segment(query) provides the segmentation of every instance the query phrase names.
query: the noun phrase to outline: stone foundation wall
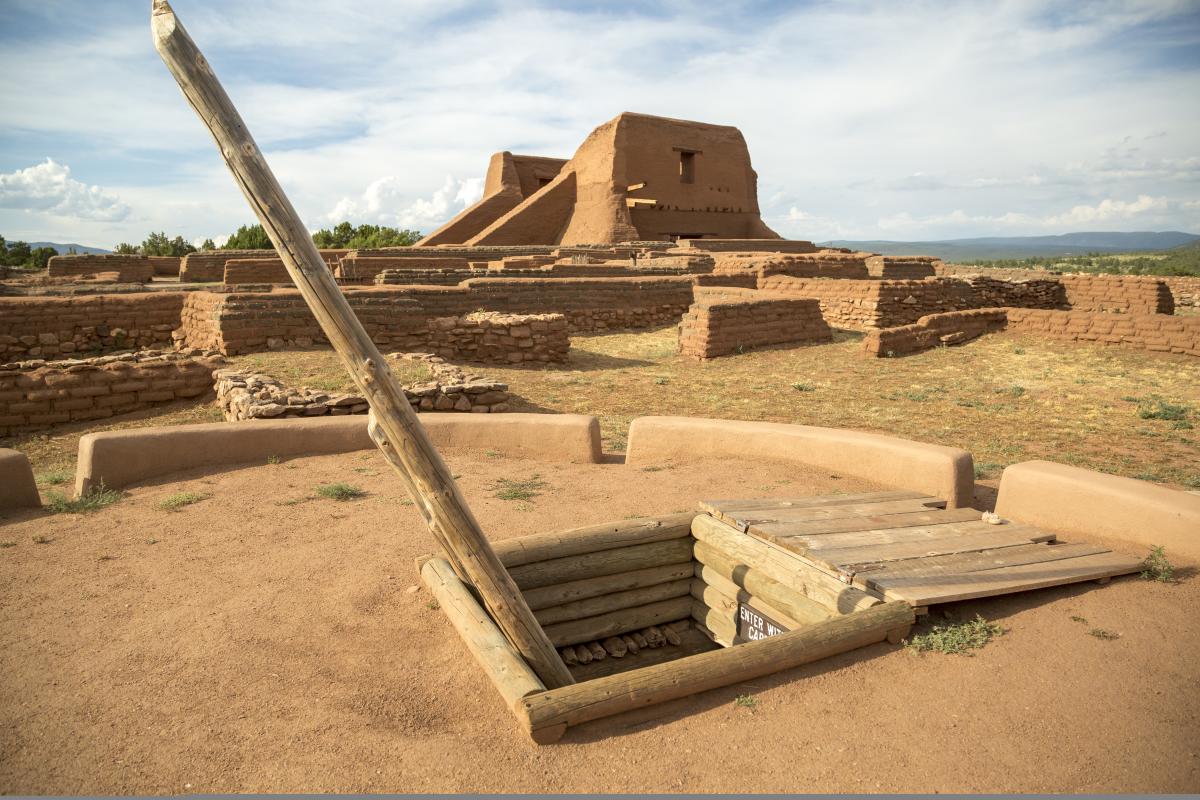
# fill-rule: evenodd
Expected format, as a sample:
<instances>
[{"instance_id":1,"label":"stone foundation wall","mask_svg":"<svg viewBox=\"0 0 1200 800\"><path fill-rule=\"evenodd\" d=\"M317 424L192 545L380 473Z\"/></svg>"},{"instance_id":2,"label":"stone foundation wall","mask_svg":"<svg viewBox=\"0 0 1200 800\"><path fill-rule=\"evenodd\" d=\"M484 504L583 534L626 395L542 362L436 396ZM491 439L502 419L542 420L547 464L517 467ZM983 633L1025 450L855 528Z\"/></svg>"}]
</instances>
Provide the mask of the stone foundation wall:
<instances>
[{"instance_id":1,"label":"stone foundation wall","mask_svg":"<svg viewBox=\"0 0 1200 800\"><path fill-rule=\"evenodd\" d=\"M47 362L39 360L0 365L0 435L44 428L68 422L102 419L182 399L198 397L212 391L212 371L225 363L218 353L144 351L88 359Z\"/></svg>"},{"instance_id":2,"label":"stone foundation wall","mask_svg":"<svg viewBox=\"0 0 1200 800\"><path fill-rule=\"evenodd\" d=\"M702 360L764 346L823 342L832 340L832 331L821 315L819 303L814 299L773 299L745 296L731 299L705 298L692 305L679 327L679 353Z\"/></svg>"},{"instance_id":3,"label":"stone foundation wall","mask_svg":"<svg viewBox=\"0 0 1200 800\"><path fill-rule=\"evenodd\" d=\"M77 353L96 353L108 350L171 344L172 330L178 326L186 294L178 292L146 292L127 294L85 295L65 297L41 296L0 297L0 363L31 358L49 358Z\"/></svg>"},{"instance_id":4,"label":"stone foundation wall","mask_svg":"<svg viewBox=\"0 0 1200 800\"><path fill-rule=\"evenodd\" d=\"M779 275L807 278L867 279L869 275L865 259L862 254L827 252L795 255L742 253L724 253L716 256L713 274L743 274L749 272L764 277Z\"/></svg>"},{"instance_id":5,"label":"stone foundation wall","mask_svg":"<svg viewBox=\"0 0 1200 800\"><path fill-rule=\"evenodd\" d=\"M1160 278L1171 292L1175 308L1193 308L1200 307L1200 277L1180 276L1168 276Z\"/></svg>"},{"instance_id":6,"label":"stone foundation wall","mask_svg":"<svg viewBox=\"0 0 1200 800\"><path fill-rule=\"evenodd\" d=\"M812 242L800 240L768 239L729 239L705 238L703 239L681 239L675 244L680 249L710 252L728 252L732 251L749 252L794 253L812 253L820 250Z\"/></svg>"},{"instance_id":7,"label":"stone foundation wall","mask_svg":"<svg viewBox=\"0 0 1200 800\"><path fill-rule=\"evenodd\" d=\"M429 256L411 257L389 257L367 256L351 254L341 259L335 273L339 278L368 283L374 282L377 276L385 270L393 270L421 272L438 272L445 271L457 273L469 272L470 265L466 258Z\"/></svg>"},{"instance_id":8,"label":"stone foundation wall","mask_svg":"<svg viewBox=\"0 0 1200 800\"><path fill-rule=\"evenodd\" d=\"M871 277L887 279L923 279L938 274L934 266L940 260L929 256L872 256L865 259L868 272Z\"/></svg>"},{"instance_id":9,"label":"stone foundation wall","mask_svg":"<svg viewBox=\"0 0 1200 800\"><path fill-rule=\"evenodd\" d=\"M179 271L180 282L223 282L226 263L234 259L277 259L279 255L273 250L255 250L236 249L224 250L200 251L183 256ZM352 251L341 249L323 249L319 251L323 259L331 269L346 255Z\"/></svg>"},{"instance_id":10,"label":"stone foundation wall","mask_svg":"<svg viewBox=\"0 0 1200 800\"><path fill-rule=\"evenodd\" d=\"M1162 279L1154 276L1140 276L1065 274L1058 277L1065 289L1067 302L1072 309L1082 311L1142 314L1173 314L1174 306L1171 291Z\"/></svg>"},{"instance_id":11,"label":"stone foundation wall","mask_svg":"<svg viewBox=\"0 0 1200 800\"><path fill-rule=\"evenodd\" d=\"M219 370L215 373L217 400L227 421L361 414L369 412L369 405L364 397L346 394L332 394L313 389L289 387L271 376L234 370ZM510 395L506 384L470 374L432 354L389 354L388 359L419 360L430 366L430 380L403 387L406 397L415 410L427 412L497 413L509 411Z\"/></svg>"},{"instance_id":12,"label":"stone foundation wall","mask_svg":"<svg viewBox=\"0 0 1200 800\"><path fill-rule=\"evenodd\" d=\"M111 254L87 254L85 255L64 255L52 256L48 262L48 275L55 278L60 277L85 276L103 273L116 273L118 282L138 283L147 282L156 274L156 265L149 257L137 255Z\"/></svg>"},{"instance_id":13,"label":"stone foundation wall","mask_svg":"<svg viewBox=\"0 0 1200 800\"><path fill-rule=\"evenodd\" d=\"M1008 308L945 313L926 316L914 324L868 332L863 342L864 351L875 356L903 355L943 344L956 344L975 338L983 333L1002 330L1015 331L1055 341L1074 342L1091 342L1148 351L1200 356L1200 317L1176 317L1172 315L1089 312L1085 311Z\"/></svg>"},{"instance_id":14,"label":"stone foundation wall","mask_svg":"<svg viewBox=\"0 0 1200 800\"><path fill-rule=\"evenodd\" d=\"M429 285L455 286L470 278L479 276L479 272L468 268L456 270L450 269L406 269L385 269L374 276L373 283L379 286L404 286Z\"/></svg>"}]
</instances>

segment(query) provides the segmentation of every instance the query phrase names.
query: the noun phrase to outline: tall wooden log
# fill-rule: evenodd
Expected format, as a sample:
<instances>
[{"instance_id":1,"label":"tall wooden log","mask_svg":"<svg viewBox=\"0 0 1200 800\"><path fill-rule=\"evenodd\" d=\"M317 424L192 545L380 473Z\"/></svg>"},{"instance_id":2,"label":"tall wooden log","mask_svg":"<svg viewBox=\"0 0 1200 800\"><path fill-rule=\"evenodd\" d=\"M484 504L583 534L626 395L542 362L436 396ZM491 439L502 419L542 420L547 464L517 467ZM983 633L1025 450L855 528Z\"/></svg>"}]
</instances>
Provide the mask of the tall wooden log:
<instances>
[{"instance_id":1,"label":"tall wooden log","mask_svg":"<svg viewBox=\"0 0 1200 800\"><path fill-rule=\"evenodd\" d=\"M203 55L195 45L166 0L153 0L151 24L156 48L187 99L211 133L231 171L323 331L371 406L369 433L401 477L432 532L455 567L476 589L494 620L548 688L573 684L570 673L541 629L468 508L451 475L417 419L393 373L348 304L316 248L309 233L274 176L255 141Z\"/></svg>"}]
</instances>

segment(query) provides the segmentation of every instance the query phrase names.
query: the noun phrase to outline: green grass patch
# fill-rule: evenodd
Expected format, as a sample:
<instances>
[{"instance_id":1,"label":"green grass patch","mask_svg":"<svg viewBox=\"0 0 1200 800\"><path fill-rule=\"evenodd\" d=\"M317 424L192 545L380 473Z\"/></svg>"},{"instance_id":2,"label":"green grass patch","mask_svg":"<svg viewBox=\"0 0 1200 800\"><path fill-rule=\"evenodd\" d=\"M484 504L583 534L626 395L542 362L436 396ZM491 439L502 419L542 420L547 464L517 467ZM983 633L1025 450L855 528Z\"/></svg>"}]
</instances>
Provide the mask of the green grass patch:
<instances>
[{"instance_id":1,"label":"green grass patch","mask_svg":"<svg viewBox=\"0 0 1200 800\"><path fill-rule=\"evenodd\" d=\"M540 495L542 490L548 485L536 473L526 480L513 480L504 478L497 480L493 488L498 499L514 501L527 501Z\"/></svg>"},{"instance_id":2,"label":"green grass patch","mask_svg":"<svg viewBox=\"0 0 1200 800\"><path fill-rule=\"evenodd\" d=\"M1192 410L1190 406L1183 404L1176 404L1161 400L1155 400L1150 403L1139 405L1138 416L1143 419L1157 419L1171 421L1181 421L1186 420Z\"/></svg>"},{"instance_id":3,"label":"green grass patch","mask_svg":"<svg viewBox=\"0 0 1200 800\"><path fill-rule=\"evenodd\" d=\"M979 479L985 478L1000 472L1004 468L1002 464L994 462L978 462L974 464L974 478Z\"/></svg>"},{"instance_id":4,"label":"green grass patch","mask_svg":"<svg viewBox=\"0 0 1200 800\"><path fill-rule=\"evenodd\" d=\"M1141 563L1141 575L1144 579L1167 583L1173 582L1174 567L1165 555L1164 549L1161 545L1152 549L1150 553Z\"/></svg>"},{"instance_id":5,"label":"green grass patch","mask_svg":"<svg viewBox=\"0 0 1200 800\"><path fill-rule=\"evenodd\" d=\"M970 651L981 648L995 637L1002 635L1006 631L998 624L990 622L977 615L973 620L935 625L926 633L912 636L905 645L919 652L934 651L949 654L962 654L971 655Z\"/></svg>"},{"instance_id":6,"label":"green grass patch","mask_svg":"<svg viewBox=\"0 0 1200 800\"><path fill-rule=\"evenodd\" d=\"M734 705L739 708L744 708L754 711L757 706L757 699L751 695L744 694L736 697L734 701Z\"/></svg>"},{"instance_id":7,"label":"green grass patch","mask_svg":"<svg viewBox=\"0 0 1200 800\"><path fill-rule=\"evenodd\" d=\"M212 496L206 493L188 491L173 493L157 503L159 509L170 512L177 512L188 506L210 498Z\"/></svg>"},{"instance_id":8,"label":"green grass patch","mask_svg":"<svg viewBox=\"0 0 1200 800\"><path fill-rule=\"evenodd\" d=\"M323 498L341 501L347 501L361 498L366 496L366 492L359 487L351 484L339 482L340 483L324 484L317 486L315 490L317 495Z\"/></svg>"},{"instance_id":9,"label":"green grass patch","mask_svg":"<svg viewBox=\"0 0 1200 800\"><path fill-rule=\"evenodd\" d=\"M58 469L38 473L35 477L36 483L43 486L57 486L68 482L74 476L69 471Z\"/></svg>"},{"instance_id":10,"label":"green grass patch","mask_svg":"<svg viewBox=\"0 0 1200 800\"><path fill-rule=\"evenodd\" d=\"M60 492L54 491L49 493L49 502L46 507L52 513L74 513L78 514L95 512L122 499L126 495L120 491L108 489L102 484L77 498L69 498Z\"/></svg>"}]
</instances>

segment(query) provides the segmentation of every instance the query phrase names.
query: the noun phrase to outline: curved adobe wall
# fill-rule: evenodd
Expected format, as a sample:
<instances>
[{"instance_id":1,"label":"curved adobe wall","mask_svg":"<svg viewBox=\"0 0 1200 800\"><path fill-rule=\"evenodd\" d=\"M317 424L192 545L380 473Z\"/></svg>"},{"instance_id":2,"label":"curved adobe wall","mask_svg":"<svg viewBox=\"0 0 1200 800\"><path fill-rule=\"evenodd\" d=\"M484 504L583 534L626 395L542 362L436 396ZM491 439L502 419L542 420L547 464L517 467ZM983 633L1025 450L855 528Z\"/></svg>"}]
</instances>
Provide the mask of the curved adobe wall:
<instances>
[{"instance_id":1,"label":"curved adobe wall","mask_svg":"<svg viewBox=\"0 0 1200 800\"><path fill-rule=\"evenodd\" d=\"M857 431L789 424L680 417L643 417L634 420L630 426L626 464L654 464L672 458L700 458L727 455L742 458L762 457L815 465L858 477L929 494L945 500L950 508L970 506L973 502L974 478L972 456L964 450Z\"/></svg>"},{"instance_id":2,"label":"curved adobe wall","mask_svg":"<svg viewBox=\"0 0 1200 800\"><path fill-rule=\"evenodd\" d=\"M190 468L265 462L271 456L288 457L337 453L376 448L367 433L367 416L342 416L310 419L261 420L111 431L85 435L80 441L75 490L79 495L102 483L109 488L119 488ZM419 418L436 447L486 447L519 456L596 464L601 455L599 424L595 417L576 415L512 414L489 415L423 415Z\"/></svg>"},{"instance_id":3,"label":"curved adobe wall","mask_svg":"<svg viewBox=\"0 0 1200 800\"><path fill-rule=\"evenodd\" d=\"M996 506L997 513L1014 521L1065 533L1106 536L1137 543L1148 547L1163 546L1169 557L1180 554L1200 563L1200 495L1172 489L1136 479L1116 476L1047 461L1030 461L1008 466L1002 474Z\"/></svg>"}]
</instances>

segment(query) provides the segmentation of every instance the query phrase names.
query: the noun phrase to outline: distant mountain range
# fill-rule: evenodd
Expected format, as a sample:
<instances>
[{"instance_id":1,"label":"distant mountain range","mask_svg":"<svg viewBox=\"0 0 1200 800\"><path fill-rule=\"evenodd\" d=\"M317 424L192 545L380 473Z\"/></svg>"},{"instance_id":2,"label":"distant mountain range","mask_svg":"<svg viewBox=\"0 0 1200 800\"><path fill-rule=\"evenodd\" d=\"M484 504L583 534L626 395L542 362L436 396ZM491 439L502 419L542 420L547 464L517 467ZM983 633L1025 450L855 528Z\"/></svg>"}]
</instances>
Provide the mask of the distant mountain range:
<instances>
[{"instance_id":1,"label":"distant mountain range","mask_svg":"<svg viewBox=\"0 0 1200 800\"><path fill-rule=\"evenodd\" d=\"M107 254L112 252L109 250L72 243L65 244L52 242L31 242L29 244L32 250L41 247L50 247L56 249L59 254L65 254L69 252L73 249L78 254Z\"/></svg>"},{"instance_id":2,"label":"distant mountain range","mask_svg":"<svg viewBox=\"0 0 1200 800\"><path fill-rule=\"evenodd\" d=\"M910 242L881 240L867 241L835 240L821 244L889 255L928 255L954 261L1024 258L1039 256L1057 256L1166 250L1191 244L1200 241L1200 235L1174 231L1162 232L1081 232L1050 236L990 237Z\"/></svg>"}]
</instances>

